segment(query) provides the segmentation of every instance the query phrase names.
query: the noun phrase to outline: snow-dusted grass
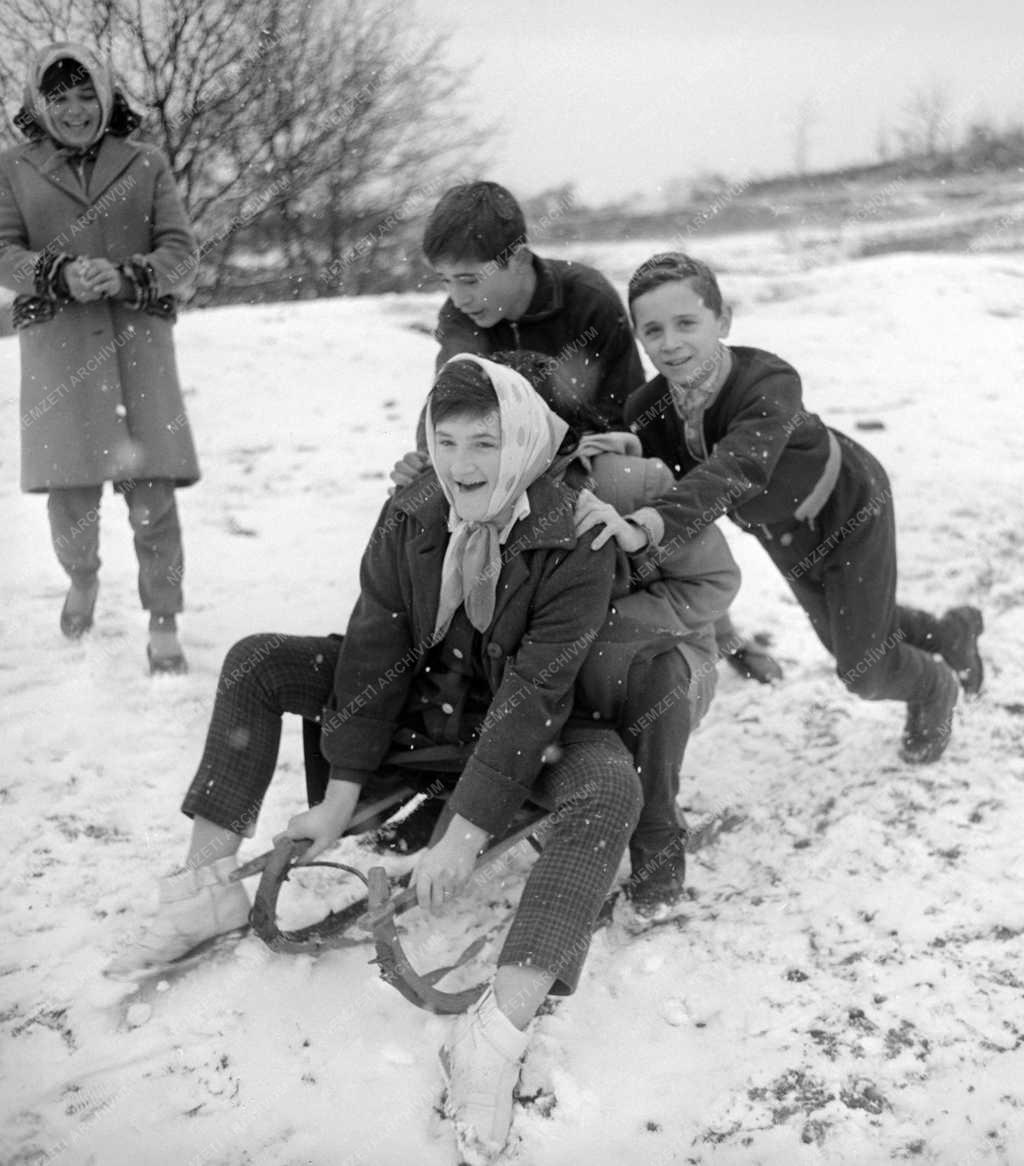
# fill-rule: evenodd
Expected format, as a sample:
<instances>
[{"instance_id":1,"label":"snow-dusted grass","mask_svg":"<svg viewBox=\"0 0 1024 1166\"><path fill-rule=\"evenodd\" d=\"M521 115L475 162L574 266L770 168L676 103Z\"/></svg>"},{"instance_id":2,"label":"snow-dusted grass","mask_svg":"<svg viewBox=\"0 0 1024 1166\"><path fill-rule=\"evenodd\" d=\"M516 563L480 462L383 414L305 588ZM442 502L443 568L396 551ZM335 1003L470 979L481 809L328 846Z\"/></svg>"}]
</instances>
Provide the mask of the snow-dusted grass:
<instances>
[{"instance_id":1,"label":"snow-dusted grass","mask_svg":"<svg viewBox=\"0 0 1024 1166\"><path fill-rule=\"evenodd\" d=\"M722 268L739 311L732 339L775 349L801 368L808 406L870 446L895 482L904 598L936 609L971 601L986 610L987 692L959 712L948 756L924 771L897 762L901 707L859 703L844 693L803 615L753 539L725 528L746 575L734 616L747 629L770 629L787 678L767 690L722 673L717 703L687 753L682 793L694 813L724 805L744 810L746 822L691 862L692 901L683 921L633 938L619 919L597 935L581 990L539 1021L524 1070L523 1094L555 1093L557 1104L517 1109L518 1161L533 1166L695 1163L731 1166L917 1161L956 1165L1024 1162L1024 943L1024 686L1022 401L1016 380L1024 358L1024 262L1018 257L894 256L800 272L758 254L751 235L740 253L699 249ZM143 674L144 617L137 609L130 538L121 500L105 499L103 579L95 633L79 646L63 642L56 625L64 583L48 546L44 500L17 494L17 340L0 340L2 501L7 537L0 691L4 721L0 799L6 820L0 983L5 1111L0 1161L91 1166L401 1166L452 1162L451 1143L430 1112L438 1090L435 1052L449 1022L416 1010L376 977L365 946L310 958L273 955L255 938L190 973L123 1024L123 990L100 974L152 899L152 879L179 859L188 826L175 807L198 759L221 656L249 631L342 631L356 594L357 559L385 493L387 468L407 448L432 367L434 298L409 296L188 313L178 327L178 354L206 477L180 496L188 558L187 677L153 682ZM242 854L260 852L303 799L300 741L291 724L257 835ZM437 963L507 912L523 877L517 867L440 929L450 946ZM619 279L664 241L595 254ZM368 856L350 841L337 854L366 867ZM432 928L420 919L412 936L427 945Z\"/></svg>"}]
</instances>

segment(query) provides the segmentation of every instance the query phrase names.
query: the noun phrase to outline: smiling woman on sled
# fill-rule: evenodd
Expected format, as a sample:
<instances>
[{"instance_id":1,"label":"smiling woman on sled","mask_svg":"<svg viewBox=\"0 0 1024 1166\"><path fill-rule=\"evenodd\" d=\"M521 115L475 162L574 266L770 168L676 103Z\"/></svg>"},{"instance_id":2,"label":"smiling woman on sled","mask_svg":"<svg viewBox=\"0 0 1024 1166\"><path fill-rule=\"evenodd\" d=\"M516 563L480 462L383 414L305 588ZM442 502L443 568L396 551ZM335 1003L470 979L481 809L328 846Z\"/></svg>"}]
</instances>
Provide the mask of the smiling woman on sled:
<instances>
[{"instance_id":1,"label":"smiling woman on sled","mask_svg":"<svg viewBox=\"0 0 1024 1166\"><path fill-rule=\"evenodd\" d=\"M456 357L442 369L428 399L427 435L432 469L388 500L361 562L360 595L343 638L251 635L234 646L225 660L203 758L181 808L194 822L185 868L160 881L161 910L135 947L110 968L115 975L175 959L210 937L245 924L250 906L243 887L230 879L242 837L250 834L275 767L283 713L321 720L320 747L331 767L323 801L291 819L283 835L312 841L306 859L338 841L360 803L394 782L398 757L402 780L408 781L418 749L433 758L446 748L455 762L444 833L419 858L412 880L421 907L437 910L468 880L479 852L529 798L556 811L500 954L492 987L457 1024L441 1056L449 1084L447 1108L468 1141L492 1152L506 1141L526 1026L548 994L569 994L577 984L595 921L641 811L641 788L629 754L609 721L581 702L578 670L609 617L615 583L629 573L625 557L611 537L596 551L575 529L576 491L548 474L568 430L519 373L479 357ZM651 652L663 652L679 638L670 631L635 625ZM422 774L424 787L438 779L433 767Z\"/></svg>"}]
</instances>

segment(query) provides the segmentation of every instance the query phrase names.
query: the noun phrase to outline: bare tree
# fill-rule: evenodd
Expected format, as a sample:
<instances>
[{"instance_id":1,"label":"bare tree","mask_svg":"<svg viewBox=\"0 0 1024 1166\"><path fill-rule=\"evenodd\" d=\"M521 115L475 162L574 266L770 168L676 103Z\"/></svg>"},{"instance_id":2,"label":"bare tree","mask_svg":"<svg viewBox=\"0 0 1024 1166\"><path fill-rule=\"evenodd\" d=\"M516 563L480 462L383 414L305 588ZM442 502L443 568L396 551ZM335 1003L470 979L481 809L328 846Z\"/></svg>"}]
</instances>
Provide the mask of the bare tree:
<instances>
[{"instance_id":1,"label":"bare tree","mask_svg":"<svg viewBox=\"0 0 1024 1166\"><path fill-rule=\"evenodd\" d=\"M903 105L903 117L894 129L902 157L936 158L952 149L954 133L952 103L948 84L933 78L928 83L913 90Z\"/></svg>"},{"instance_id":2,"label":"bare tree","mask_svg":"<svg viewBox=\"0 0 1024 1166\"><path fill-rule=\"evenodd\" d=\"M130 101L147 112L143 133L166 152L202 241L208 285L222 286L244 242L266 248L259 224L272 221L281 264L313 292L350 288L386 235L414 212L417 197L435 196L483 139L456 109L463 78L445 63L445 37L418 28L408 0L0 0L0 66L10 78L32 47L53 39L81 39L110 53ZM316 278L325 265L333 270L330 279Z\"/></svg>"}]
</instances>

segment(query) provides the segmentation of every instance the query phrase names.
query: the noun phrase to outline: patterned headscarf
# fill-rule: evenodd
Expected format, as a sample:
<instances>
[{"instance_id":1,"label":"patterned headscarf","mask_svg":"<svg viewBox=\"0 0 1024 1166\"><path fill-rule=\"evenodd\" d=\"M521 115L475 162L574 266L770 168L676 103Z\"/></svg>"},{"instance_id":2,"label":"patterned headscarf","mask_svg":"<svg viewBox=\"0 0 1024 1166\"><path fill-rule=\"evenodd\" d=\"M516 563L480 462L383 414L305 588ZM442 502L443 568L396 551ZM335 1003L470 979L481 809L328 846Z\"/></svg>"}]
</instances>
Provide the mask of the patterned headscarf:
<instances>
[{"instance_id":1,"label":"patterned headscarf","mask_svg":"<svg viewBox=\"0 0 1024 1166\"><path fill-rule=\"evenodd\" d=\"M443 479L440 483L450 508L448 525L451 535L443 563L435 638L442 637L460 604L464 604L468 618L476 629L483 631L493 619L498 578L501 567L501 547L516 522L531 513L525 490L550 467L569 426L550 409L526 379L512 369L471 354L459 354L446 363L470 359L485 371L497 396L501 438L497 480L484 518L478 523L458 518L451 492ZM435 427L428 407L426 430L427 451L436 466Z\"/></svg>"}]
</instances>

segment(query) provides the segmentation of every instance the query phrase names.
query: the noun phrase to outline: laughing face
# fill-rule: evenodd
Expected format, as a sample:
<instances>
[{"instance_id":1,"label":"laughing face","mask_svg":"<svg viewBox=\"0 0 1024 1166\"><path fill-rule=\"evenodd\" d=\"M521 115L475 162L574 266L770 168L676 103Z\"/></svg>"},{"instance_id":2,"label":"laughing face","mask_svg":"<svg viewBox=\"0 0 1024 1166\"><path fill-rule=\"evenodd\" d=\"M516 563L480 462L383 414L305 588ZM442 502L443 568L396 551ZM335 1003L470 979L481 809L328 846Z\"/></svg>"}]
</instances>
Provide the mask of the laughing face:
<instances>
[{"instance_id":1,"label":"laughing face","mask_svg":"<svg viewBox=\"0 0 1024 1166\"><path fill-rule=\"evenodd\" d=\"M63 143L72 147L86 146L95 139L100 124L101 112L100 102L95 89L91 82L84 83L59 90L47 98L47 107L54 127Z\"/></svg>"},{"instance_id":2,"label":"laughing face","mask_svg":"<svg viewBox=\"0 0 1024 1166\"><path fill-rule=\"evenodd\" d=\"M447 417L436 426L434 434L436 472L451 494L456 515L462 520L479 522L485 519L498 477L501 448L501 431L499 414L494 412L483 416L455 415Z\"/></svg>"},{"instance_id":3,"label":"laughing face","mask_svg":"<svg viewBox=\"0 0 1024 1166\"><path fill-rule=\"evenodd\" d=\"M714 373L720 362L719 344L728 335L732 313L726 307L719 316L706 306L688 280L674 280L662 284L635 299L632 308L637 336L658 372L677 385L688 386L700 384Z\"/></svg>"}]
</instances>

